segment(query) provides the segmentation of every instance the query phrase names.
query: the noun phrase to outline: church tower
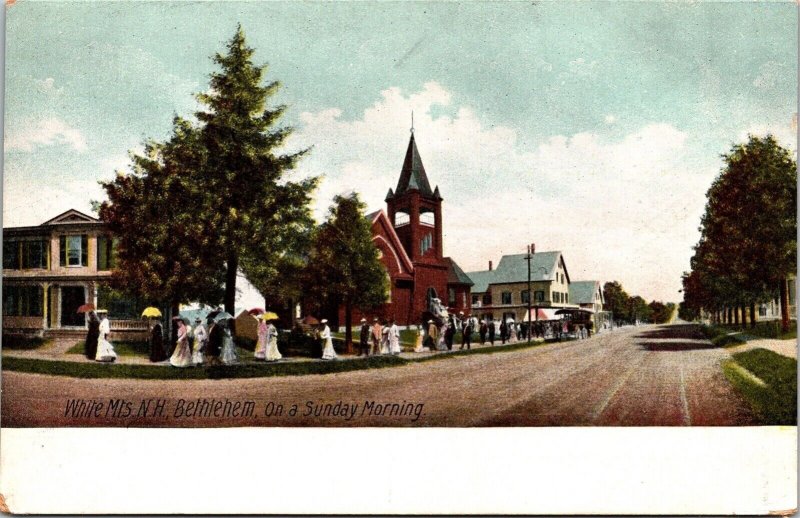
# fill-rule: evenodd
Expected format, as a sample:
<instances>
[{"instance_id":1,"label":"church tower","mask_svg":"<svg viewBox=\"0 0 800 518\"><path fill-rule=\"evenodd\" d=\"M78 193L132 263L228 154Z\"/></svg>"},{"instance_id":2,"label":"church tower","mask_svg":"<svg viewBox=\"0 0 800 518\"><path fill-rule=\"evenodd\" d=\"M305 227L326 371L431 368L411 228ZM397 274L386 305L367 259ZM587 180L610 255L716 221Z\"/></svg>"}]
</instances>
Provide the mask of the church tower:
<instances>
[{"instance_id":1,"label":"church tower","mask_svg":"<svg viewBox=\"0 0 800 518\"><path fill-rule=\"evenodd\" d=\"M395 190L390 189L386 198L389 218L411 261L415 263L441 263L443 258L442 233L442 198L437 187L432 190L415 141L413 128L398 183Z\"/></svg>"}]
</instances>

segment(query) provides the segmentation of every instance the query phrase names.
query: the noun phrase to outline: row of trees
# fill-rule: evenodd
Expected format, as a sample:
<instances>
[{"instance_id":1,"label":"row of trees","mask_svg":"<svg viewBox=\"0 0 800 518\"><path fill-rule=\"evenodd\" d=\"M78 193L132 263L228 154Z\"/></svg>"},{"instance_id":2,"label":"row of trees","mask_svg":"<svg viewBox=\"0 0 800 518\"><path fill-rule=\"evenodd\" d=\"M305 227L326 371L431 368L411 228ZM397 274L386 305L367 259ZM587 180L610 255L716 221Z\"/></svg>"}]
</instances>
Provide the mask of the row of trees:
<instances>
[{"instance_id":1,"label":"row of trees","mask_svg":"<svg viewBox=\"0 0 800 518\"><path fill-rule=\"evenodd\" d=\"M100 216L119 239L116 250L117 266L112 280L118 290L146 301L168 303L176 314L180 303L195 301L216 306L222 301L227 312L234 314L237 275L241 272L264 296L268 307L305 294L319 307L343 301L350 312L355 306L366 310L385 301L387 285L376 247L372 246L369 223L363 218L364 206L356 193L336 198L326 223L317 227L312 217L311 200L319 178L291 179L290 173L308 150L292 153L279 152L292 129L276 125L286 107L269 107L267 102L280 86L278 82L262 83L266 67L255 65L240 26L224 52L213 57L220 70L211 75L209 90L197 96L204 109L194 114L194 121L175 116L170 137L165 141L146 140L143 154L131 154L131 172L118 172L115 179L102 184L109 199L96 205Z\"/></svg>"},{"instance_id":2,"label":"row of trees","mask_svg":"<svg viewBox=\"0 0 800 518\"><path fill-rule=\"evenodd\" d=\"M676 308L674 303L663 303L655 300L648 303L639 295L632 296L628 295L621 284L617 281L605 282L603 289L604 301L604 309L612 312L615 322L621 322L634 323L638 321L642 322L663 323L669 322L672 318Z\"/></svg>"},{"instance_id":3,"label":"row of trees","mask_svg":"<svg viewBox=\"0 0 800 518\"><path fill-rule=\"evenodd\" d=\"M717 322L739 323L739 315L744 325L749 308L751 326L756 323L756 305L778 297L780 301L782 327L785 332L789 325L787 278L796 271L797 255L796 189L797 181L796 163L790 151L781 147L771 134L763 138L750 135L746 143L734 145L729 153L723 155L724 167L708 191L706 209L701 221L701 236L691 260L691 271L683 275L684 300L681 306L681 317L694 320L706 312Z\"/></svg>"}]
</instances>

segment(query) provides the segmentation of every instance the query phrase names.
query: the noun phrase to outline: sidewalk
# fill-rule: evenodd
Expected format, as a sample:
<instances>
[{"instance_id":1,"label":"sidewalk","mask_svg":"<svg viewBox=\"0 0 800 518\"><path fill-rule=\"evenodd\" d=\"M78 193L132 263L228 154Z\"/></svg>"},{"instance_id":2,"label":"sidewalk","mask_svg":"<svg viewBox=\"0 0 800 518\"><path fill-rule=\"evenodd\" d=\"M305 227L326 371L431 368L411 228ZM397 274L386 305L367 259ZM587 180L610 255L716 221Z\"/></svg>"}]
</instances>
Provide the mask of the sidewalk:
<instances>
[{"instance_id":1,"label":"sidewalk","mask_svg":"<svg viewBox=\"0 0 800 518\"><path fill-rule=\"evenodd\" d=\"M53 339L51 342L39 348L30 350L2 350L2 356L7 357L36 359L82 363L94 363L94 361L86 358L83 354L70 354L66 353L78 342L73 339ZM433 351L413 352L411 345L403 344L403 351L398 356L405 359L416 359L433 356L453 354L460 351L461 344L453 343L453 351ZM114 363L129 365L170 366L168 360L160 362L150 362L146 356L119 356ZM483 344L472 344L470 349L499 348L527 342L525 340L505 343L496 340L493 347L487 342ZM319 358L299 357L284 357L279 363L326 361ZM348 361L363 358L355 354L339 354L338 361ZM256 362L251 359L245 359L241 363L265 363L263 362ZM531 341L532 344L540 343L545 340L540 339ZM593 334L592 338L598 336Z\"/></svg>"}]
</instances>

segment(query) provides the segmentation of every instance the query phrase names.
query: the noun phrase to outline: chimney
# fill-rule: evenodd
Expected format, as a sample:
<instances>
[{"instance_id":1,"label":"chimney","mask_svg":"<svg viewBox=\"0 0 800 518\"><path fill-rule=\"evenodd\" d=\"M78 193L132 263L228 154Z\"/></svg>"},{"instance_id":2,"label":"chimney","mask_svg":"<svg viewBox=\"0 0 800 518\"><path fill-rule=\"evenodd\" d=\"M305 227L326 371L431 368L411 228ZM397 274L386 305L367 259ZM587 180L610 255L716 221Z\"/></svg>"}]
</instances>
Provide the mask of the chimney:
<instances>
[{"instance_id":1,"label":"chimney","mask_svg":"<svg viewBox=\"0 0 800 518\"><path fill-rule=\"evenodd\" d=\"M489 268L488 266L489 271L492 271L493 269L493 264L491 260L489 262Z\"/></svg>"}]
</instances>

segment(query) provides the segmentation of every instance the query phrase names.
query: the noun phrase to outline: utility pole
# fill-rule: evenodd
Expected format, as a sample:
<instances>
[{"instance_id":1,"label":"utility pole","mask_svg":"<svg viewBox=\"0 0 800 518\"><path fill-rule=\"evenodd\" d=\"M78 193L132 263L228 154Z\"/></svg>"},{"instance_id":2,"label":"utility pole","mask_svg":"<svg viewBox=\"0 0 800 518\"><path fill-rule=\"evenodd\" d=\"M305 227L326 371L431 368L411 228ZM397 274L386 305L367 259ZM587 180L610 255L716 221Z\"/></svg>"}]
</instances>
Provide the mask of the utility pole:
<instances>
[{"instance_id":1,"label":"utility pole","mask_svg":"<svg viewBox=\"0 0 800 518\"><path fill-rule=\"evenodd\" d=\"M525 259L527 262L527 290L528 296L527 307L528 311L527 318L527 342L530 346L532 333L531 322L531 307L532 303L531 280L531 263L532 257L535 252L535 244L531 243L527 248L527 254Z\"/></svg>"}]
</instances>

